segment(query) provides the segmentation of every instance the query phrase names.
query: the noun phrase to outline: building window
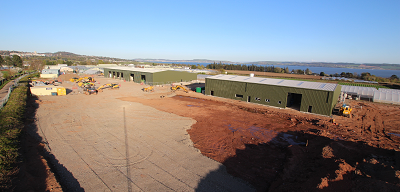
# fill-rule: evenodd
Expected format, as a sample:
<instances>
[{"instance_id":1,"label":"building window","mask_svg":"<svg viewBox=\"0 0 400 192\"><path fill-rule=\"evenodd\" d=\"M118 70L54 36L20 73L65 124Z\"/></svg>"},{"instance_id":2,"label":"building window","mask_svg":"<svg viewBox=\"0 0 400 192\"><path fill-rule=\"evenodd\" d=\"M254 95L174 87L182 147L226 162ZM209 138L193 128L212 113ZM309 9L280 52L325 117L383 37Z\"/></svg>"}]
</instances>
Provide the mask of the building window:
<instances>
[{"instance_id":1,"label":"building window","mask_svg":"<svg viewBox=\"0 0 400 192\"><path fill-rule=\"evenodd\" d=\"M269 103L271 101L268 99L264 99L266 100L264 101Z\"/></svg>"},{"instance_id":2,"label":"building window","mask_svg":"<svg viewBox=\"0 0 400 192\"><path fill-rule=\"evenodd\" d=\"M261 101L261 99L257 97L256 96L255 101Z\"/></svg>"},{"instance_id":3,"label":"building window","mask_svg":"<svg viewBox=\"0 0 400 192\"><path fill-rule=\"evenodd\" d=\"M235 94L235 97L239 98L243 98L243 95L237 94Z\"/></svg>"},{"instance_id":4,"label":"building window","mask_svg":"<svg viewBox=\"0 0 400 192\"><path fill-rule=\"evenodd\" d=\"M281 104L281 101L278 101L278 104Z\"/></svg>"}]
</instances>

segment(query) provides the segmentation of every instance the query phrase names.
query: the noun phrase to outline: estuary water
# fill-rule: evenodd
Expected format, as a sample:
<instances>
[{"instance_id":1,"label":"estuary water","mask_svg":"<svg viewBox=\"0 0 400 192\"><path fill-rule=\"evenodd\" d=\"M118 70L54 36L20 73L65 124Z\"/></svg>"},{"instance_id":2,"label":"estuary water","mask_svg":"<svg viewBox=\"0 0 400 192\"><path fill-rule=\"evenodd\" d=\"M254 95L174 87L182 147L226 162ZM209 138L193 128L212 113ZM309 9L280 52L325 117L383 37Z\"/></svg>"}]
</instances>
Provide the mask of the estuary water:
<instances>
[{"instance_id":1,"label":"estuary water","mask_svg":"<svg viewBox=\"0 0 400 192\"><path fill-rule=\"evenodd\" d=\"M334 74L336 73L341 74L342 72L349 73L356 73L359 75L362 73L367 72L373 75L380 77L388 78L394 75L398 76L400 79L400 70L384 70L364 69L360 69L344 68L340 68L320 67L314 67L300 66L290 65L286 66L282 65L274 65L273 66L283 68L288 67L290 71L299 69L302 70L306 70L307 68L313 72L314 73L318 73L323 72L326 74ZM211 63L201 63L181 62L157 62L160 63L164 63L173 64L171 63L180 64L184 64L195 65L200 64L198 65L206 66ZM262 65L264 66L272 66L272 65Z\"/></svg>"}]
</instances>

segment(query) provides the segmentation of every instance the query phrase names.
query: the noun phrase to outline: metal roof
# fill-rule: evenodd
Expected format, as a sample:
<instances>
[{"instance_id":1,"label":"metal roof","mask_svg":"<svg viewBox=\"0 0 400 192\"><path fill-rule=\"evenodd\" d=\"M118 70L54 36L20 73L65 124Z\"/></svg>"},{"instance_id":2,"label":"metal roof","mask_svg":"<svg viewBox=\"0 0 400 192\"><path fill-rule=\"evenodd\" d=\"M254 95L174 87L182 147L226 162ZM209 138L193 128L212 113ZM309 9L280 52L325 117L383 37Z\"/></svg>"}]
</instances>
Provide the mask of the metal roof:
<instances>
[{"instance_id":1,"label":"metal roof","mask_svg":"<svg viewBox=\"0 0 400 192\"><path fill-rule=\"evenodd\" d=\"M206 77L206 79L213 79L222 80L233 81L251 83L259 84L274 85L287 87L291 87L307 89L321 90L328 91L335 91L335 90L338 85L336 84L328 83L310 82L306 81L288 80L279 79L267 78L253 77L245 76L223 75L215 75L217 76Z\"/></svg>"},{"instance_id":2,"label":"metal roof","mask_svg":"<svg viewBox=\"0 0 400 192\"><path fill-rule=\"evenodd\" d=\"M391 92L379 91L375 91L373 96L373 100L374 102L391 103L396 104L400 104L400 92Z\"/></svg>"},{"instance_id":3,"label":"metal roof","mask_svg":"<svg viewBox=\"0 0 400 192\"><path fill-rule=\"evenodd\" d=\"M350 86L342 85L341 92L349 93L352 94L356 94L362 96L368 96L370 97L374 96L374 92L378 90L374 87L366 87L354 86Z\"/></svg>"},{"instance_id":4,"label":"metal roof","mask_svg":"<svg viewBox=\"0 0 400 192\"><path fill-rule=\"evenodd\" d=\"M400 90L398 89L391 89L383 88L379 88L378 91L383 92L396 93L400 93Z\"/></svg>"},{"instance_id":5,"label":"metal roof","mask_svg":"<svg viewBox=\"0 0 400 192\"><path fill-rule=\"evenodd\" d=\"M143 72L151 73L155 73L159 72L173 70L171 69L167 69L151 68L142 68L126 67L104 67L104 69L122 70L126 71Z\"/></svg>"}]
</instances>

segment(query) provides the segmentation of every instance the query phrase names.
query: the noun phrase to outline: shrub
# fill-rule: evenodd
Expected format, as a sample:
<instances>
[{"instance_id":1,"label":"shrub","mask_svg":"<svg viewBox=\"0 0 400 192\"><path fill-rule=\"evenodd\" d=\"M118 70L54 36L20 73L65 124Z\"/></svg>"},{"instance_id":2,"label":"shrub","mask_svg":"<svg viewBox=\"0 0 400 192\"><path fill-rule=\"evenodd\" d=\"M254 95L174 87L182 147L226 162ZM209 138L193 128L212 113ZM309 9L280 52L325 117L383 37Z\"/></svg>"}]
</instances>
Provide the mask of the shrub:
<instances>
[{"instance_id":1,"label":"shrub","mask_svg":"<svg viewBox=\"0 0 400 192\"><path fill-rule=\"evenodd\" d=\"M11 179L13 175L17 173L18 168L17 163L19 144L19 137L22 129L24 125L24 117L26 106L27 93L28 89L26 79L22 86L16 87L11 94L9 99L6 105L1 109L0 114L0 191L6 191L10 188L11 184Z\"/></svg>"}]
</instances>

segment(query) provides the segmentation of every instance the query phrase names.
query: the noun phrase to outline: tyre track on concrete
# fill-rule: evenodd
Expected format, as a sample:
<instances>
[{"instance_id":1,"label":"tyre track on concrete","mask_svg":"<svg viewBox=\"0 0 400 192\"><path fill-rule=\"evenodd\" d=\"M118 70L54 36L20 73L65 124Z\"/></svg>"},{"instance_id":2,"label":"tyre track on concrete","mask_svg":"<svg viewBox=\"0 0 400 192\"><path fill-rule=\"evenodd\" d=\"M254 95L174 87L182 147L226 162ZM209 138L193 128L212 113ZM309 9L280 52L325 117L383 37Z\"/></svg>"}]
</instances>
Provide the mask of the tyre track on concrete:
<instances>
[{"instance_id":1,"label":"tyre track on concrete","mask_svg":"<svg viewBox=\"0 0 400 192\"><path fill-rule=\"evenodd\" d=\"M55 155L61 159L82 185L86 191L99 191L102 187L96 186L96 182L91 182L95 172L108 186L103 185L105 190L120 190L127 189L127 182L131 181L137 185L134 190L151 191L195 191L201 181L203 189L226 191L248 191L252 189L241 182L226 173L217 173L218 177L214 174L212 179L208 179L209 173L221 168L220 164L201 155L198 151L181 141L189 138L185 129L192 124L193 120L157 110L153 108L139 104L117 100L105 94L104 97L75 95L63 97L47 97L43 100L56 101L60 100L60 104L52 104L45 108L52 112L45 114L54 119L42 125L51 130L44 130L44 134L53 134L49 139L50 145L55 148ZM126 172L126 155L124 150L123 127L121 113L124 105L128 111L126 116L129 145L129 166L135 166L130 176ZM78 165L80 161L86 161L81 164L88 164L93 171L91 176ZM73 161L74 155L68 153L68 150L64 151L67 146L74 149L75 157L80 160L73 163L68 161ZM63 110L56 110L57 106L66 106ZM44 105L40 107L39 113L43 112ZM114 184L116 180L125 182ZM69 106L69 103L74 103L74 106ZM101 99L101 103L94 101Z\"/></svg>"},{"instance_id":2,"label":"tyre track on concrete","mask_svg":"<svg viewBox=\"0 0 400 192\"><path fill-rule=\"evenodd\" d=\"M75 149L71 144L68 144L68 145L76 154L86 165L96 176L111 192L112 190L106 183L96 172L84 159ZM66 140L64 136L60 133L58 129L54 129L58 135L62 140L63 141L65 141Z\"/></svg>"},{"instance_id":3,"label":"tyre track on concrete","mask_svg":"<svg viewBox=\"0 0 400 192\"><path fill-rule=\"evenodd\" d=\"M186 185L191 188L193 188L178 178L171 174L167 171L162 168L153 162L149 161L148 158L150 155L146 157L143 157L143 161L147 161L161 170L168 174L172 177ZM155 181L161 184L167 188L175 191L174 189L162 183L164 182L160 181L148 174L145 174L154 180ZM117 137L117 136L111 133L108 133L111 135L119 140L121 139ZM152 148L154 148L153 149L151 155L153 152L153 151L155 148L150 146L146 141L147 147ZM131 139L132 135L130 138L131 142L132 140L136 141L136 139L132 138ZM140 155L140 151L139 150L138 155ZM134 163L130 164L131 165ZM156 119L155 117L154 119ZM131 135L130 133L129 135ZM142 143L141 141L140 143ZM139 147L138 149L140 149ZM160 152L159 150L158 152Z\"/></svg>"},{"instance_id":4,"label":"tyre track on concrete","mask_svg":"<svg viewBox=\"0 0 400 192\"><path fill-rule=\"evenodd\" d=\"M177 165L173 167L180 167L184 169L185 171L190 172L190 173L199 177L199 179L204 179L204 177L192 171L183 165L178 162L179 161L174 160L171 158L166 154L154 147L152 147L154 151L158 151L158 152L163 154L163 158L167 158ZM157 165L158 164L149 160L147 160L155 166L159 167L161 169L173 177L181 182L185 183L187 185L192 188L196 187L197 186L192 186L174 175L174 174L168 171ZM181 153L164 143L159 140L156 140L152 142L159 142L177 153L181 154ZM222 189L225 188L219 184L215 182L211 182L215 185L213 186L219 186L221 190ZM136 129L138 129L145 133L149 135L145 130L138 128ZM160 120L158 117L157 120ZM161 119L161 120L165 120L166 119Z\"/></svg>"},{"instance_id":5,"label":"tyre track on concrete","mask_svg":"<svg viewBox=\"0 0 400 192\"><path fill-rule=\"evenodd\" d=\"M78 136L74 138L80 137L79 138L79 140L85 142L87 147L88 146L89 146L93 148L97 153L98 154L103 156L103 160L104 159L108 161L108 163L103 165L107 166L111 165L112 166L123 175L133 183L140 189L140 187L136 184L124 173L120 170L116 168L115 164L113 162L109 161L110 156L107 156L102 153L97 147L92 144L91 144L90 140L87 140L87 138L81 135L79 131L74 133ZM97 132L97 131L91 128L91 126L88 126L83 123L81 118L79 119L74 119L75 126L79 126L86 127L99 138L101 137ZM85 160L80 156L81 158L96 175L97 176L101 179L104 184L106 184L105 183L100 177L95 170L93 170ZM165 185L160 181L149 175L148 176L150 177L167 188L173 190L173 189ZM58 134L64 141L67 140L64 136L61 136L64 134L60 133L57 129L55 129ZM67 144L71 146L78 155L80 154L74 149L73 144L69 144L66 142ZM110 146L116 148L109 142L105 142ZM94 159L92 160L97 159L91 155L89 158ZM142 161L146 159L149 156L145 157L144 157ZM118 151L121 156L124 155ZM75 127L73 126L66 126L69 127ZM119 138L118 141L122 141ZM89 123L89 125L93 124ZM111 188L107 186L109 189ZM121 160L123 159L122 157Z\"/></svg>"},{"instance_id":6,"label":"tyre track on concrete","mask_svg":"<svg viewBox=\"0 0 400 192\"><path fill-rule=\"evenodd\" d=\"M116 167L113 164L109 159L109 157L104 155L104 153L100 152L100 150L95 146L86 138L79 133L81 132L75 132L76 136L78 136L74 138L79 138L78 140L82 141L86 144L85 145L90 147L100 155L102 155L104 160L108 161L107 165L111 165L114 169L122 175L123 175L132 183L139 189L142 191L145 191L139 187L136 183L131 180L132 179ZM73 150L90 169L102 182L111 192L112 190L107 184L101 177L84 159L78 152L74 149L73 144L69 144L69 145ZM82 122L82 118L77 118L79 119L74 119L74 122L79 126L85 127L89 129L91 133L97 135L99 139L100 137L99 133L95 130L91 128L90 123L88 126L83 123ZM58 134L61 138L65 139L61 133L55 129ZM91 155L90 155L89 159L95 160L96 158ZM114 146L108 142L105 143L109 144L112 148ZM120 153L121 157L124 154ZM74 127L72 126L67 126L70 127ZM81 112L84 110L80 110ZM82 116L84 115L79 115Z\"/></svg>"},{"instance_id":7,"label":"tyre track on concrete","mask_svg":"<svg viewBox=\"0 0 400 192\"><path fill-rule=\"evenodd\" d=\"M154 162L150 161L148 158L144 158L144 160L148 161L150 163L154 166L158 168L167 174L171 177L184 184L188 187L192 189L197 186L192 186L181 179L175 176L170 172L164 169L160 166L159 166ZM176 161L170 158L165 154L163 152L163 158L168 157L170 161L171 161L176 164L177 164L186 171L192 173L190 174L196 175L200 178L198 179L203 179L205 178L200 175L195 173L196 172L191 171L180 164ZM163 143L158 140L154 140L157 142L161 142L160 143L166 146L177 153L179 153L179 152L170 147L164 143ZM161 184L163 184L164 186L169 188L169 187L165 185L160 181L153 177L148 174L146 174ZM153 147L147 143L147 145L160 153L162 153L162 152ZM214 183L215 186L220 186L220 188L224 188L217 183ZM117 137L114 134L114 137L118 138L119 141L122 141L122 139ZM157 120L161 120L162 121L167 119L165 119L157 118ZM142 130L141 131L147 134L147 132ZM136 119L136 120L141 118L133 118ZM136 140L132 138L131 138L131 140ZM179 166L175 166L173 167L177 167ZM113 135L112 133L109 134ZM92 131L95 132L95 130ZM108 142L107 142L108 144L110 143ZM120 153L121 155L123 154L121 153Z\"/></svg>"}]
</instances>

